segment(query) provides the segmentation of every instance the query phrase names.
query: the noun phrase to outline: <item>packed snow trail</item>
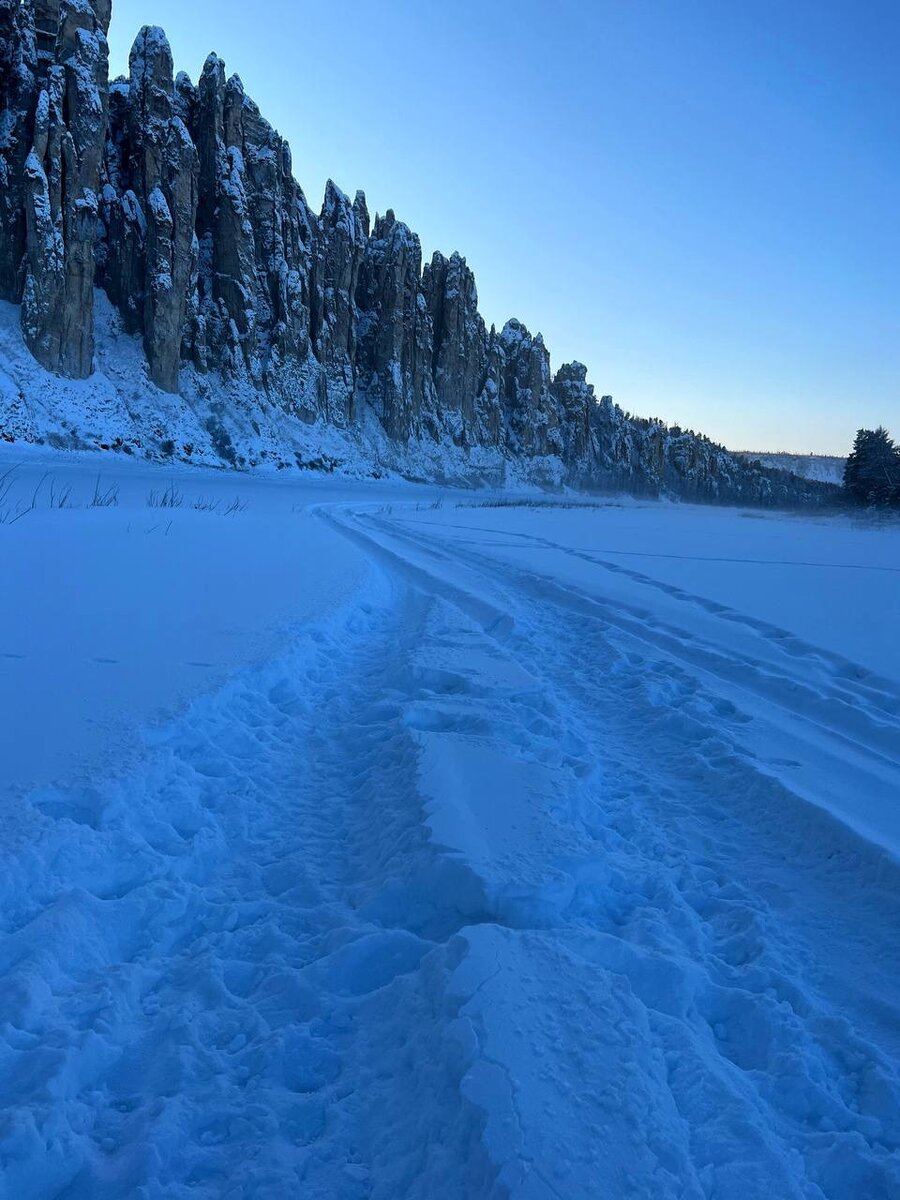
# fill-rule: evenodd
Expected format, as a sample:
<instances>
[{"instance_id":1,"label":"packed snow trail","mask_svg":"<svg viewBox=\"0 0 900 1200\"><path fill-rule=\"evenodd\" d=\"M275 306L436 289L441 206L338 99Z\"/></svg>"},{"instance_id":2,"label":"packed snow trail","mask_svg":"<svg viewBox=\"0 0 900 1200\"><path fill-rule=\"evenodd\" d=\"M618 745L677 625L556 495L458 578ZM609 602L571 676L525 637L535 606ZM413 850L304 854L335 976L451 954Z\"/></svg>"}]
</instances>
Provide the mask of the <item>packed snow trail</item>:
<instances>
[{"instance_id":1,"label":"packed snow trail","mask_svg":"<svg viewBox=\"0 0 900 1200\"><path fill-rule=\"evenodd\" d=\"M3 1194L16 1197L333 1196L437 1195L432 1179L452 1178L464 1194L488 1194L489 1167L479 1145L480 1115L459 1093L464 1057L448 1029L441 979L456 952L444 948L464 918L455 907L444 909L415 786L415 748L400 715L414 681L406 656L423 620L423 601L411 592L389 598L383 585L326 631L313 631L286 660L243 676L168 730L142 774L100 791L48 791L35 797L32 827L22 829L5 877L3 959ZM461 895L450 870L444 883L452 906ZM381 908L403 917L399 926L380 916Z\"/></svg>"},{"instance_id":2,"label":"packed snow trail","mask_svg":"<svg viewBox=\"0 0 900 1200\"><path fill-rule=\"evenodd\" d=\"M721 611L702 618L729 622L740 633L729 660L671 617L606 599L543 562L404 510L378 514L359 504L321 506L322 525L366 551L372 572L339 613L299 634L292 649L268 665L247 669L158 732L139 770L89 787L42 788L4 823L0 952L0 1194L17 1200L283 1196L433 1200L619 1197L695 1200L895 1200L900 1194L900 896L897 859L785 785L781 766L753 750L754 738L779 739L800 757L824 751L841 782L897 795L898 696L890 680L856 676L832 656L805 649Z\"/></svg>"},{"instance_id":3,"label":"packed snow trail","mask_svg":"<svg viewBox=\"0 0 900 1200\"><path fill-rule=\"evenodd\" d=\"M430 574L435 591L472 610L472 595L515 619L484 623L491 640L538 684L542 716L511 729L493 691L483 704L444 702L426 723L425 771L433 777L440 812L463 798L478 838L463 825L458 848L483 874L494 921L470 935L471 951L460 971L469 986L484 985L477 1008L497 1041L482 1037L481 1052L508 1073L508 1116L520 1133L519 1145L500 1134L494 1156L512 1193L527 1195L529 1173L543 1179L544 1194L582 1195L893 1196L900 1192L900 1036L897 860L787 790L741 742L752 718L708 686L709 654L688 635L673 654L651 618L638 624L527 567L498 566L491 546L471 550L410 525L370 517L355 524L417 579ZM841 691L810 706L816 742L852 731L855 778L900 795L900 693L886 680L851 681L846 665L822 654ZM795 669L784 702L805 718L794 738L806 735L806 706ZM723 677L727 691L753 667L738 653ZM523 760L532 766L532 786L516 780L515 770ZM497 1080L486 1083L488 1112L497 1106ZM446 746L447 730L466 736L468 747ZM798 647L775 638L789 664ZM433 658L441 639L424 641L422 652Z\"/></svg>"}]
</instances>

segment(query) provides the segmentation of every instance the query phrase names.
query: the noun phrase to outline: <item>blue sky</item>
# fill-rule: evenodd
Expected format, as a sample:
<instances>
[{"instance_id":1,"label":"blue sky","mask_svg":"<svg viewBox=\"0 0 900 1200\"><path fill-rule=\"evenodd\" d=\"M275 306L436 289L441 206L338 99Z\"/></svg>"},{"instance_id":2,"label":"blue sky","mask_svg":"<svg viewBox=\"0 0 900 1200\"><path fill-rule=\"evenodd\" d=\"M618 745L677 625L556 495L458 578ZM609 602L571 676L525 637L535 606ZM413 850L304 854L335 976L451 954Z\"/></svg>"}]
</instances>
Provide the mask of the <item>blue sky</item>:
<instances>
[{"instance_id":1,"label":"blue sky","mask_svg":"<svg viewBox=\"0 0 900 1200\"><path fill-rule=\"evenodd\" d=\"M858 426L886 423L900 436L900 9L895 0L581 0L395 0L391 4L208 0L115 0L111 44L113 71L125 72L130 45L142 23L160 24L170 36L177 67L196 77L209 50L219 53L292 146L296 175L315 209L330 176L348 193L364 188L373 213L390 207L421 236L424 252L460 250L475 270L483 314L498 326L513 314L544 335L555 365L575 357L587 363L593 384L633 412L680 421L734 447L844 453Z\"/></svg>"}]
</instances>

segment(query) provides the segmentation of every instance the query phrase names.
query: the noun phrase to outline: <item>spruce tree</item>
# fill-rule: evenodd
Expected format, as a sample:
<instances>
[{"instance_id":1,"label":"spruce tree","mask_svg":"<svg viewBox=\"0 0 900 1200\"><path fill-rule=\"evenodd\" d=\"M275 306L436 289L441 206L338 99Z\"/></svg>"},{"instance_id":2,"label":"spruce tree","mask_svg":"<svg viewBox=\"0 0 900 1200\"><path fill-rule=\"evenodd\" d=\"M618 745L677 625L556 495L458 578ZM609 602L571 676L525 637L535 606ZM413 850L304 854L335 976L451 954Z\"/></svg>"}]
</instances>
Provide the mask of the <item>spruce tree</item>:
<instances>
[{"instance_id":1,"label":"spruce tree","mask_svg":"<svg viewBox=\"0 0 900 1200\"><path fill-rule=\"evenodd\" d=\"M844 491L854 502L864 504L900 503L900 451L884 427L873 430L859 429L855 440L853 450L846 464L844 476Z\"/></svg>"}]
</instances>

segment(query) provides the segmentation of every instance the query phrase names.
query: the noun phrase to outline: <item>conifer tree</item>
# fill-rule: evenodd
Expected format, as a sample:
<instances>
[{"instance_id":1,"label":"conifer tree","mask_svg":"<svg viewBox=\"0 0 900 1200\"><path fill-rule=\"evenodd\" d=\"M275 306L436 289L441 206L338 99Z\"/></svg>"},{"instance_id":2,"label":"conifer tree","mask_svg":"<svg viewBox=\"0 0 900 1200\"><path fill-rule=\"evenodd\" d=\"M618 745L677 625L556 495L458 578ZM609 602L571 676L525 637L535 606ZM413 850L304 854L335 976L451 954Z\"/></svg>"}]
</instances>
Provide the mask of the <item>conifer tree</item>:
<instances>
[{"instance_id":1,"label":"conifer tree","mask_svg":"<svg viewBox=\"0 0 900 1200\"><path fill-rule=\"evenodd\" d=\"M883 426L873 430L860 429L856 436L853 449L845 468L843 487L848 497L857 503L866 504L900 503L900 450Z\"/></svg>"}]
</instances>

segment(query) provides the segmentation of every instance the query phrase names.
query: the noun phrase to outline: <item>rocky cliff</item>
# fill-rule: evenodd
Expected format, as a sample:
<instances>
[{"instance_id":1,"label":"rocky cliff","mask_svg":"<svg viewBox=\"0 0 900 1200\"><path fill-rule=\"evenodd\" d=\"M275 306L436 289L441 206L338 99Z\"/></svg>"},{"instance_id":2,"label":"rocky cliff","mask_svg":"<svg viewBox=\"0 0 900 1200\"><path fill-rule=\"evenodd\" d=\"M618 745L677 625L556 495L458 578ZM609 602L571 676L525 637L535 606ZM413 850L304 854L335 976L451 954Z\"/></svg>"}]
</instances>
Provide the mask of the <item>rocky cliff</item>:
<instances>
[{"instance_id":1,"label":"rocky cliff","mask_svg":"<svg viewBox=\"0 0 900 1200\"><path fill-rule=\"evenodd\" d=\"M454 461L458 475L515 463L522 474L575 484L771 503L814 500L821 493L806 481L746 463L701 437L625 415L607 396L597 401L583 365L571 362L552 374L547 347L517 320L489 330L479 312L475 278L461 255L437 255L423 268L419 239L390 211L371 222L363 193L351 200L329 183L321 212L313 213L292 173L291 151L217 56L210 55L197 84L175 70L163 31L146 26L135 41L127 78L109 82L107 42L111 0L0 0L0 298L18 306L24 343L43 369L70 380L88 379L97 369L98 296L115 311L121 335L141 339L148 388L118 399L124 422L114 443L153 453L153 441L191 456L201 442L226 460L292 459L302 429L345 433L345 443L377 440L394 447L398 461ZM0 429L7 438L41 436L21 371L0 387ZM172 434L180 405L195 421L197 437L184 445ZM69 439L91 437L70 422Z\"/></svg>"}]
</instances>

